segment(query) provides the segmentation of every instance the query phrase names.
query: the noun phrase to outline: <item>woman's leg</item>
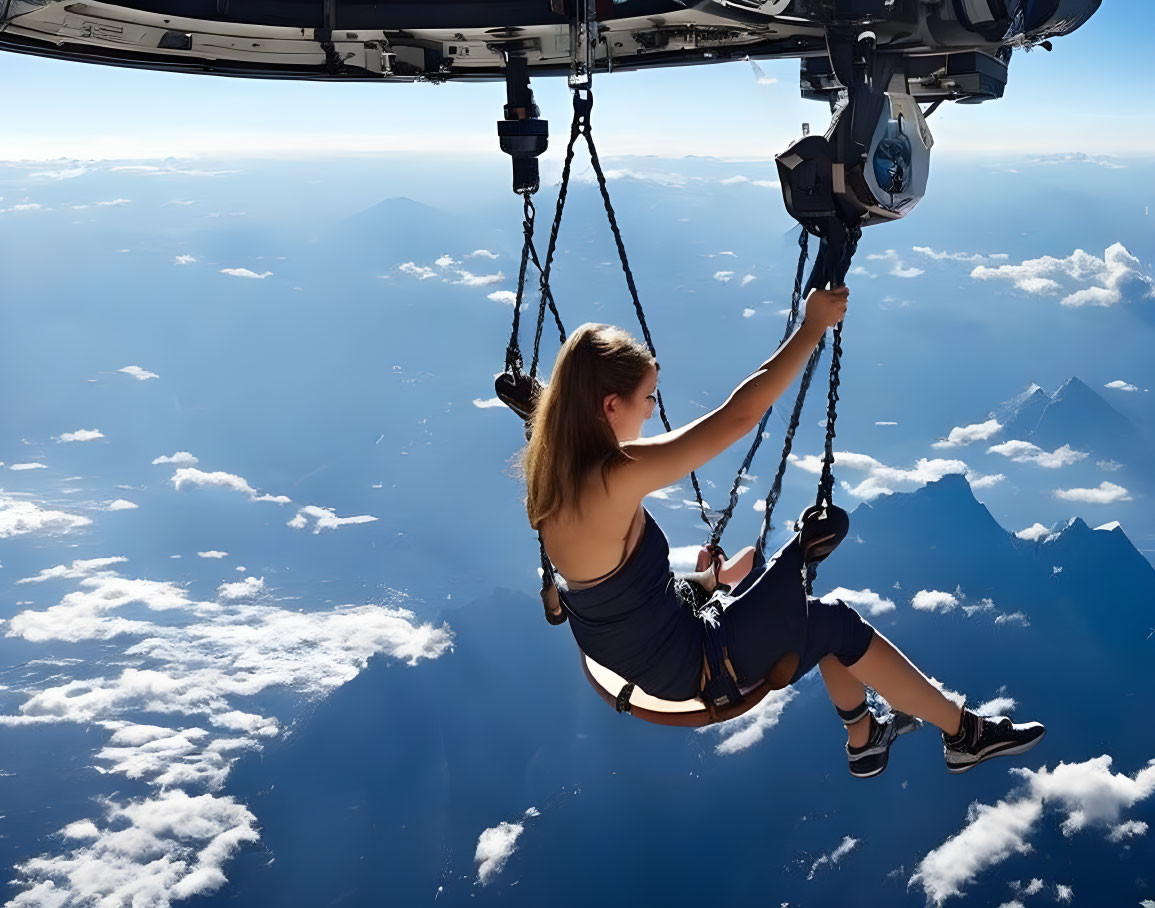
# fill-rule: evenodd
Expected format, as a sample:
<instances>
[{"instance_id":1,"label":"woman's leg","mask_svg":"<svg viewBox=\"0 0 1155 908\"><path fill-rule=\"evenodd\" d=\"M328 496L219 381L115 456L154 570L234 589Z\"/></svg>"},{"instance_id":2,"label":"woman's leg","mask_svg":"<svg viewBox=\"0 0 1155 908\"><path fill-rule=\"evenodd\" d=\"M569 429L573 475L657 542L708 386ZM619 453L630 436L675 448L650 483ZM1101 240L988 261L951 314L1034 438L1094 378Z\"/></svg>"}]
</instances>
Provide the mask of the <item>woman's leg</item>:
<instances>
[{"instance_id":1,"label":"woman's leg","mask_svg":"<svg viewBox=\"0 0 1155 908\"><path fill-rule=\"evenodd\" d=\"M946 697L896 648L880 633L876 631L864 655L844 670L854 678L877 691L896 709L923 719L935 725L948 735L956 735L960 729L961 707Z\"/></svg>"},{"instance_id":2,"label":"woman's leg","mask_svg":"<svg viewBox=\"0 0 1155 908\"><path fill-rule=\"evenodd\" d=\"M829 697L836 709L846 712L852 711L866 700L866 687L832 654L826 656L819 661L818 666ZM847 726L848 744L853 747L865 746L872 725L868 722L859 721Z\"/></svg>"}]
</instances>

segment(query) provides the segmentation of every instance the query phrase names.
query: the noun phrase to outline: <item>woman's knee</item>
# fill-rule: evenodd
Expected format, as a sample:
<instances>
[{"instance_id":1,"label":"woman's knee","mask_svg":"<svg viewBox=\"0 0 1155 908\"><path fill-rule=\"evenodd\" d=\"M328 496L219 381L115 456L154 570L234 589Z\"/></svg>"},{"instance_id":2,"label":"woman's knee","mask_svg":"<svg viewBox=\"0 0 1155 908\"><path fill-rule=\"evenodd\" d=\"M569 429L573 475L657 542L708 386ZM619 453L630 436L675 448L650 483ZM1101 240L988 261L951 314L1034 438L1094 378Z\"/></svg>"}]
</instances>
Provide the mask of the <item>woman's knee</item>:
<instances>
[{"instance_id":1,"label":"woman's knee","mask_svg":"<svg viewBox=\"0 0 1155 908\"><path fill-rule=\"evenodd\" d=\"M850 667L865 654L874 636L874 629L855 609L839 599L828 602L812 598L808 603L808 609L811 619L808 623L808 631L818 634L818 649L824 650L821 655L835 655L844 666Z\"/></svg>"}]
</instances>

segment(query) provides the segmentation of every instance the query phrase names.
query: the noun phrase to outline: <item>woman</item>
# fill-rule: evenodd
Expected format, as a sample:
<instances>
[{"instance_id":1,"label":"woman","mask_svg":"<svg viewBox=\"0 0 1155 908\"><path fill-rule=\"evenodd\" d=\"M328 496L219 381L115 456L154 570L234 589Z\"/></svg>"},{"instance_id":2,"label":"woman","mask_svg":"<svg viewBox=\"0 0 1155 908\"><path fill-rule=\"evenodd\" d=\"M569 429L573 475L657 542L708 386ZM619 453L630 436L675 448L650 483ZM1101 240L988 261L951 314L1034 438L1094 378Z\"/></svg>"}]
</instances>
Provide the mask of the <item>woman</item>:
<instances>
[{"instance_id":1,"label":"woman","mask_svg":"<svg viewBox=\"0 0 1155 908\"><path fill-rule=\"evenodd\" d=\"M640 432L654 409L659 368L648 350L619 328L594 324L581 325L565 342L532 417L532 434L524 453L528 515L561 579L558 589L579 646L591 657L654 696L678 701L702 695L710 683L754 684L785 665L795 670L777 684L793 683L817 664L831 700L847 729L850 772L865 778L884 771L897 730L894 721L880 721L866 708L866 686L876 689L895 709L921 718L941 728L948 770L958 774L993 756L1026 752L1043 737L1043 725L980 717L947 698L882 635L842 601L829 604L804 596L802 566L833 547L830 538L795 536L766 564L749 547L730 560L717 559L689 577L714 594L709 607L696 614L678 599L666 538L642 503L645 496L684 478L749 433L763 414L789 387L827 330L844 319L848 289L812 291L801 324L775 354L741 382L723 404L681 428L647 439ZM784 662L784 653L793 646L797 662ZM718 584L735 585L731 593L715 589Z\"/></svg>"}]
</instances>

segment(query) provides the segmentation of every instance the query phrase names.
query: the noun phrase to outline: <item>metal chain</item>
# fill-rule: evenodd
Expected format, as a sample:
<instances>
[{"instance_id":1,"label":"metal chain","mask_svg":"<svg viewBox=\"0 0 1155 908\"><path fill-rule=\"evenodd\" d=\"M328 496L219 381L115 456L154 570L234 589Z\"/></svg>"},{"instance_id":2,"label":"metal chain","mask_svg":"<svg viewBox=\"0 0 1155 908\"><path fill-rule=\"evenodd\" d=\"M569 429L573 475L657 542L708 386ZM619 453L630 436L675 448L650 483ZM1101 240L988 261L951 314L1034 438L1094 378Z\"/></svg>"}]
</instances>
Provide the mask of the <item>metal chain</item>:
<instances>
[{"instance_id":1,"label":"metal chain","mask_svg":"<svg viewBox=\"0 0 1155 908\"><path fill-rule=\"evenodd\" d=\"M515 300L511 337L506 349L506 370L516 375L522 371L523 361L519 345L520 315L523 302L526 273L534 227L535 213L531 191L527 190L523 192L524 205L523 210L523 246L521 254L517 288Z\"/></svg>"}]
</instances>

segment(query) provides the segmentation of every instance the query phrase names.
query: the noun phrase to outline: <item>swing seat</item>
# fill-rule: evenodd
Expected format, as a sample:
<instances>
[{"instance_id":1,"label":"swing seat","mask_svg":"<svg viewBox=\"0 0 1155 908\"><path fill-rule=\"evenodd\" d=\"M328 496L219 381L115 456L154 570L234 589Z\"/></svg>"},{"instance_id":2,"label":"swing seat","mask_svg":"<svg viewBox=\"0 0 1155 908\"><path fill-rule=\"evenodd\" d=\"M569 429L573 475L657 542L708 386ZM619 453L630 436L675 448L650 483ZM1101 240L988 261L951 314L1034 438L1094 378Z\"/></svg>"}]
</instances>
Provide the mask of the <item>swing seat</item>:
<instances>
[{"instance_id":1,"label":"swing seat","mask_svg":"<svg viewBox=\"0 0 1155 908\"><path fill-rule=\"evenodd\" d=\"M701 727L741 716L762 701L769 692L787 686L798 665L799 655L790 651L776 663L767 677L755 684L740 688L743 700L728 707L710 709L700 698L678 701L665 700L646 693L639 687L628 682L618 674L596 662L585 653L581 654L582 667L588 681L601 698L620 712L627 712L636 717L654 724L682 727Z\"/></svg>"}]
</instances>

